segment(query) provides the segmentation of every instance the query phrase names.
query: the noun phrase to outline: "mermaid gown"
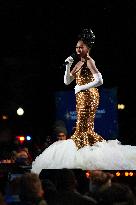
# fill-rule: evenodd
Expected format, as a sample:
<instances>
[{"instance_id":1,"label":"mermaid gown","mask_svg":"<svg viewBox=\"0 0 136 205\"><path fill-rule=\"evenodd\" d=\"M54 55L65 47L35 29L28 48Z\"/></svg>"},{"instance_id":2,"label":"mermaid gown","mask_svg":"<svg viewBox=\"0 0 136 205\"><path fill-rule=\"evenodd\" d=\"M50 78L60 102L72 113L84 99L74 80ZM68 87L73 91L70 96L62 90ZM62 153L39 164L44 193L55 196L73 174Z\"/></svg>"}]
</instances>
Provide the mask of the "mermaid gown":
<instances>
[{"instance_id":1,"label":"mermaid gown","mask_svg":"<svg viewBox=\"0 0 136 205\"><path fill-rule=\"evenodd\" d=\"M94 130L94 122L95 114L99 104L99 93L98 88L90 88L89 90L81 91L76 94L76 108L77 116L76 129L74 133L70 139L60 141L56 141L47 148L38 156L35 159L32 163L32 167L31 171L39 174L42 169L56 169L67 168L72 169L95 170L136 170L136 146L127 145L123 145L117 140L110 140L106 141L103 137L97 134ZM76 84L82 85L94 80L92 74L89 69L85 65L80 70L76 72Z\"/></svg>"}]
</instances>

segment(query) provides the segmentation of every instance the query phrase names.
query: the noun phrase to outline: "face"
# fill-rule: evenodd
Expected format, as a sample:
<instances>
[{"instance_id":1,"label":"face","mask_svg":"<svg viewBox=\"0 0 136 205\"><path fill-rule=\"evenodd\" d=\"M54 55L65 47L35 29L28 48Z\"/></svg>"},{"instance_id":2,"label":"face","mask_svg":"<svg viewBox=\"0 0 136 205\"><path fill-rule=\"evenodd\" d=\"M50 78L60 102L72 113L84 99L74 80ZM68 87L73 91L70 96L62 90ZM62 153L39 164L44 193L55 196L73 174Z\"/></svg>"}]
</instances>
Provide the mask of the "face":
<instances>
[{"instance_id":1,"label":"face","mask_svg":"<svg viewBox=\"0 0 136 205\"><path fill-rule=\"evenodd\" d=\"M62 132L60 132L57 137L59 141L60 140L66 140L66 135Z\"/></svg>"},{"instance_id":2,"label":"face","mask_svg":"<svg viewBox=\"0 0 136 205\"><path fill-rule=\"evenodd\" d=\"M89 53L89 49L86 44L82 41L78 41L76 47L76 52L80 57L84 57L88 54L86 53Z\"/></svg>"},{"instance_id":3,"label":"face","mask_svg":"<svg viewBox=\"0 0 136 205\"><path fill-rule=\"evenodd\" d=\"M22 158L20 157L24 158L28 158L28 154L24 151L23 150L17 153L17 157L19 157Z\"/></svg>"}]
</instances>

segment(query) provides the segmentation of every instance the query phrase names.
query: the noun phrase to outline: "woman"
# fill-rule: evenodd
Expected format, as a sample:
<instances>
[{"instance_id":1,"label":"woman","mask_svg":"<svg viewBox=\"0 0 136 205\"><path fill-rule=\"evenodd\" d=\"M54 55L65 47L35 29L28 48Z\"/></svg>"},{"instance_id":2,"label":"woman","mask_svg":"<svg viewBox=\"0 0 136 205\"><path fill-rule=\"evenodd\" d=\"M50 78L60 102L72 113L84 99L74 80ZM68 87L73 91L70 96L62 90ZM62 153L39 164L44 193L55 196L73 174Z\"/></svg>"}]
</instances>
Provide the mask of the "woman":
<instances>
[{"instance_id":1,"label":"woman","mask_svg":"<svg viewBox=\"0 0 136 205\"><path fill-rule=\"evenodd\" d=\"M57 141L52 144L47 148L33 161L32 166L32 172L40 173L42 169L56 169L67 168L72 169L77 168L85 170L132 170L132 169L136 170L136 146L123 145L117 140L113 140L105 141L101 136L94 132L94 119L95 115L99 102L99 93L97 87L103 84L102 76L98 69L96 68L94 60L90 56L90 50L94 42L95 37L93 33L90 29L84 29L82 33L78 37L76 48L76 52L78 56L79 60L76 64L72 70L71 67L74 61L71 56L66 59L66 68L64 76L64 84L69 85L75 78L76 82L75 90L76 100L77 120L76 127L75 131L71 138L66 140Z\"/></svg>"},{"instance_id":2,"label":"woman","mask_svg":"<svg viewBox=\"0 0 136 205\"><path fill-rule=\"evenodd\" d=\"M76 129L75 133L71 137L75 142L78 148L84 147L86 145L92 145L97 142L104 140L101 136L94 132L94 119L97 107L98 107L99 101L99 93L97 88L94 88L103 84L103 80L101 74L96 67L95 64L94 60L90 57L89 53L92 46L94 42L95 37L92 31L87 29L84 29L80 36L79 34L79 39L76 46L76 52L79 58L79 60L77 64L76 64L71 72L70 71L71 66L73 62L73 57L69 57L65 60L69 63L66 65L66 69L64 77L64 83L67 85L71 83L75 78L76 80L76 84L75 89L76 99L77 105L76 103L77 118Z\"/></svg>"}]
</instances>

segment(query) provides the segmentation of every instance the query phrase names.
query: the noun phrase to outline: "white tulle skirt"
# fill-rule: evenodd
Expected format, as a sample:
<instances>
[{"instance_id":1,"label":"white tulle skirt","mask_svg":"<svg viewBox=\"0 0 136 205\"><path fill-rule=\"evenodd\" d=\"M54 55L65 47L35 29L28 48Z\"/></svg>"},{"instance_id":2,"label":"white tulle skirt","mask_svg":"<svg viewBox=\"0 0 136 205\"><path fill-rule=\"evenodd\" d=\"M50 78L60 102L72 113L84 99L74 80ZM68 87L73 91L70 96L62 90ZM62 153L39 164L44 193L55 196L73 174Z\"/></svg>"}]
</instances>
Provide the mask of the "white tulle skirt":
<instances>
[{"instance_id":1,"label":"white tulle skirt","mask_svg":"<svg viewBox=\"0 0 136 205\"><path fill-rule=\"evenodd\" d=\"M40 173L42 169L58 169L67 168L71 169L94 170L136 170L136 146L127 145L123 145L117 140L113 140L98 142L96 143L92 146L86 146L78 150L73 140L72 139L68 139L68 140L57 141L55 142L47 148L38 156L36 158L32 163L32 167L31 172L34 172L38 174Z\"/></svg>"}]
</instances>

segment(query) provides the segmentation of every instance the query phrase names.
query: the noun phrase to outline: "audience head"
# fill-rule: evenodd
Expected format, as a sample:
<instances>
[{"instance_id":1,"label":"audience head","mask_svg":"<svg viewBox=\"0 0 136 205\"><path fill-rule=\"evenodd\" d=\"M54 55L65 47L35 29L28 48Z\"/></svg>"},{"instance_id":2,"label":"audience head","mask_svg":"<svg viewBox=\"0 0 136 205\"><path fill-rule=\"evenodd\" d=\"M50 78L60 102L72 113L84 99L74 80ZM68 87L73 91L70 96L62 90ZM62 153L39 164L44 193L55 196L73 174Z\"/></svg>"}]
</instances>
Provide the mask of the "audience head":
<instances>
[{"instance_id":1,"label":"audience head","mask_svg":"<svg viewBox=\"0 0 136 205\"><path fill-rule=\"evenodd\" d=\"M100 204L102 205L106 205L108 204L113 205L118 204L131 205L135 205L136 203L134 195L131 189L128 185L121 183L115 183L115 182L109 187L107 187L99 193L100 199Z\"/></svg>"},{"instance_id":2,"label":"audience head","mask_svg":"<svg viewBox=\"0 0 136 205\"><path fill-rule=\"evenodd\" d=\"M34 199L39 197L43 197L44 192L43 190L41 181L39 177L36 173L26 173L22 175L20 181L20 197L22 201L26 200L30 201Z\"/></svg>"},{"instance_id":3,"label":"audience head","mask_svg":"<svg viewBox=\"0 0 136 205\"><path fill-rule=\"evenodd\" d=\"M66 140L67 138L66 134L65 133L60 131L61 132L57 132L57 140Z\"/></svg>"},{"instance_id":4,"label":"audience head","mask_svg":"<svg viewBox=\"0 0 136 205\"><path fill-rule=\"evenodd\" d=\"M61 191L66 190L75 190L77 185L77 181L74 173L72 170L64 168L65 169L62 169L58 171L56 177L57 177L57 181L56 179L57 183L56 184L57 190L63 190Z\"/></svg>"}]
</instances>

